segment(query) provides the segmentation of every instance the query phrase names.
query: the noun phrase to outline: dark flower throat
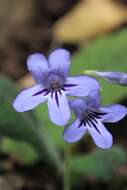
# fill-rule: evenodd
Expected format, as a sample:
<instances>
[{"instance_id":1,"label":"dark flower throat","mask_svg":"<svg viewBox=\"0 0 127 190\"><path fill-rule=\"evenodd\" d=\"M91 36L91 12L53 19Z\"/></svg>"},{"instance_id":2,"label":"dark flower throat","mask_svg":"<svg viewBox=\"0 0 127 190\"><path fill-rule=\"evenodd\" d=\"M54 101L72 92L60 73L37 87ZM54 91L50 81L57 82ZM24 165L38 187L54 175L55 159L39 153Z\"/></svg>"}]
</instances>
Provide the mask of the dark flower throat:
<instances>
[{"instance_id":1,"label":"dark flower throat","mask_svg":"<svg viewBox=\"0 0 127 190\"><path fill-rule=\"evenodd\" d=\"M99 112L93 111L91 110L90 112L82 114L79 126L77 127L81 127L82 125L86 126L87 123L89 127L93 127L97 130L99 134L101 134L98 128L97 127L98 121L96 120L101 119L102 116L106 114L106 113Z\"/></svg>"}]
</instances>

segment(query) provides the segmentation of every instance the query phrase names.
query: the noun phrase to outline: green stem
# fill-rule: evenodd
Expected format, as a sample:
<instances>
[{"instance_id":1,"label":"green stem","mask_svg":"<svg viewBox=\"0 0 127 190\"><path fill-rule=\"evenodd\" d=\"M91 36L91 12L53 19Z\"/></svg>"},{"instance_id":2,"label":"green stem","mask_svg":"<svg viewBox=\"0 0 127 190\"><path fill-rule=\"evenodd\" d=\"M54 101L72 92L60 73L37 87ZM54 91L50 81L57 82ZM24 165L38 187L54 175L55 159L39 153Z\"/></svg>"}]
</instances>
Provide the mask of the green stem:
<instances>
[{"instance_id":1,"label":"green stem","mask_svg":"<svg viewBox=\"0 0 127 190\"><path fill-rule=\"evenodd\" d=\"M70 145L67 143L65 143L64 148L64 188L62 189L66 190L70 190L71 188L71 175L70 160L71 153L70 150Z\"/></svg>"}]
</instances>

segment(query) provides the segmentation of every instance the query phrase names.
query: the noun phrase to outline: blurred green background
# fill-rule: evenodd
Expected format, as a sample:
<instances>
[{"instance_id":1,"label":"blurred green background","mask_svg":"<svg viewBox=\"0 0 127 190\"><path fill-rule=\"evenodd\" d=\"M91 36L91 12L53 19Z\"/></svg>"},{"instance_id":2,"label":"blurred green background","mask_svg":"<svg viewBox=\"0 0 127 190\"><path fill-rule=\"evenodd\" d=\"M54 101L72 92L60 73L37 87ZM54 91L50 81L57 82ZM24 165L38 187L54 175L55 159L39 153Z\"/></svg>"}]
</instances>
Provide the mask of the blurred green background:
<instances>
[{"instance_id":1,"label":"blurred green background","mask_svg":"<svg viewBox=\"0 0 127 190\"><path fill-rule=\"evenodd\" d=\"M83 74L84 70L117 71L127 72L127 0L41 0L0 0L0 190L57 190L62 189L62 177L63 161L64 157L63 152L64 145L63 136L63 128L56 126L49 121L47 109L46 105L42 104L32 111L24 113L18 113L13 109L12 104L15 97L20 90L33 85L34 83L26 67L26 59L28 55L34 52L41 52L47 56L53 49L61 47L66 48L72 54L71 75ZM117 124L105 126L112 132L114 139L114 146L109 150L101 150L95 146L90 137L87 136L77 143L71 145L72 156L71 160L72 182L72 190L78 190L88 189L91 190L127 190L127 117ZM102 91L101 89L102 101L104 105L115 103L120 103L127 106L127 86L123 87L116 85L107 83L101 79Z\"/></svg>"}]
</instances>

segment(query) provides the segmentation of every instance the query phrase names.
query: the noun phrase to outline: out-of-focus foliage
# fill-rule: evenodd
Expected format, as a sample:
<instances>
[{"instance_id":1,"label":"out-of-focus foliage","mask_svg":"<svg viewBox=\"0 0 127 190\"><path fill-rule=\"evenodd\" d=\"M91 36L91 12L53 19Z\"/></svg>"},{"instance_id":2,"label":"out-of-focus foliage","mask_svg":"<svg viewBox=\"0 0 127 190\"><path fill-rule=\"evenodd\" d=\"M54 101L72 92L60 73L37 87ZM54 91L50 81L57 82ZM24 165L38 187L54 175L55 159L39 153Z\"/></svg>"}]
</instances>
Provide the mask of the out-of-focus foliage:
<instances>
[{"instance_id":1,"label":"out-of-focus foliage","mask_svg":"<svg viewBox=\"0 0 127 190\"><path fill-rule=\"evenodd\" d=\"M14 137L15 139L24 141L29 142L29 143L35 145L33 146L38 146L39 142L35 132L37 127L38 127L33 115L30 113L17 113L13 108L12 104L14 99L17 94L18 91L13 83L9 80L2 76L0 76L0 105L1 103L0 110L0 121L1 119L0 126L0 133L1 135L5 135L10 137Z\"/></svg>"},{"instance_id":2,"label":"out-of-focus foliage","mask_svg":"<svg viewBox=\"0 0 127 190\"><path fill-rule=\"evenodd\" d=\"M13 157L16 161L17 160L22 163L27 164L31 164L39 159L38 155L34 148L27 143L14 140L10 138L3 138L3 139L0 145L0 150L4 153L6 153Z\"/></svg>"},{"instance_id":3,"label":"out-of-focus foliage","mask_svg":"<svg viewBox=\"0 0 127 190\"><path fill-rule=\"evenodd\" d=\"M94 40L94 42L83 48L73 57L72 64L72 73L75 74L79 73L78 72L83 74L84 69L85 70L89 70L110 71L117 71L126 72L127 74L127 58L126 54L127 48L127 30L124 30L120 32L115 34L111 34L107 36ZM100 80L102 91L101 89L102 98L102 102L106 104L118 102L119 101L126 97L127 92L127 88L122 86L111 84L106 82L102 80L101 82Z\"/></svg>"},{"instance_id":4,"label":"out-of-focus foliage","mask_svg":"<svg viewBox=\"0 0 127 190\"><path fill-rule=\"evenodd\" d=\"M17 141L14 142L13 141L13 146L15 143L16 147L14 147L15 151L17 148L17 142L18 141L20 142L27 143L34 148L39 157L44 160L47 161L53 162L58 168L60 170L62 166L58 156L57 151L48 140L43 129L43 125L41 122L42 128L40 128L40 124L37 120L35 116L32 112L30 113L17 113L12 106L12 103L17 93L16 86L8 79L2 76L0 76L0 126L0 132L1 136L5 136L13 139ZM25 146L24 144L20 143L18 155L21 150L22 157L22 161L24 158L24 162L27 158L27 155L24 154L24 152L29 153L26 151L30 150L27 145ZM5 147L13 152L12 147L12 142L10 144L10 149L9 146L8 140L6 144L5 139L4 143ZM36 156L33 155L35 153L34 151L32 152L33 160Z\"/></svg>"},{"instance_id":5,"label":"out-of-focus foliage","mask_svg":"<svg viewBox=\"0 0 127 190\"><path fill-rule=\"evenodd\" d=\"M81 43L86 39L93 37L95 37L103 33L110 31L126 21L127 21L127 10L124 6L120 6L118 2L117 1L105 0L83 0L68 13L59 20L56 23L53 30L54 32L54 37L57 41L68 42L76 42Z\"/></svg>"},{"instance_id":6,"label":"out-of-focus foliage","mask_svg":"<svg viewBox=\"0 0 127 190\"><path fill-rule=\"evenodd\" d=\"M111 178L115 178L117 174L119 169L126 163L126 152L123 148L115 146L112 149L108 150L99 150L99 149L91 153L84 155L73 157L72 156L71 164L72 172L73 172L77 175L83 175L89 177L93 176L94 177L101 181L108 181L113 179Z\"/></svg>"},{"instance_id":7,"label":"out-of-focus foliage","mask_svg":"<svg viewBox=\"0 0 127 190\"><path fill-rule=\"evenodd\" d=\"M46 136L48 139L52 139L52 143L60 149L64 147L64 143L63 139L62 132L64 128L65 127L56 126L55 124L51 123L51 122L48 115L47 105L45 104L42 105L42 103L39 107L38 105L38 108L34 110L35 113L38 119L41 123L43 123L46 128L45 134L46 132Z\"/></svg>"}]
</instances>

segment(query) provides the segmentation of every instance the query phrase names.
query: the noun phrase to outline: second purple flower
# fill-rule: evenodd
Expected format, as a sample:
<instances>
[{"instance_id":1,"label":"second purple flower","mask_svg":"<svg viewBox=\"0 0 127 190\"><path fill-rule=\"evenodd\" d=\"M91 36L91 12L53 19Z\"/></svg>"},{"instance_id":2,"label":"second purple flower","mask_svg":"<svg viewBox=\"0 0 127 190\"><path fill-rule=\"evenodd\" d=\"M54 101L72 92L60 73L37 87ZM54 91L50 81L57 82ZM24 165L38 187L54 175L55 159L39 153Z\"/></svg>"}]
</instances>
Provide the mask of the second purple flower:
<instances>
[{"instance_id":1,"label":"second purple flower","mask_svg":"<svg viewBox=\"0 0 127 190\"><path fill-rule=\"evenodd\" d=\"M89 133L97 146L103 149L107 149L112 147L113 139L111 134L105 127L103 123L113 123L117 122L123 118L127 115L127 108L119 104L115 104L107 106L101 106L101 102L100 95L98 91L91 91L89 95L84 99L80 99L70 100L70 105L76 116L76 120L64 130L64 139L65 141L70 143L75 142L81 139L84 134Z\"/></svg>"}]
</instances>

